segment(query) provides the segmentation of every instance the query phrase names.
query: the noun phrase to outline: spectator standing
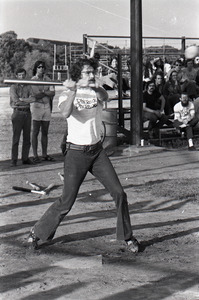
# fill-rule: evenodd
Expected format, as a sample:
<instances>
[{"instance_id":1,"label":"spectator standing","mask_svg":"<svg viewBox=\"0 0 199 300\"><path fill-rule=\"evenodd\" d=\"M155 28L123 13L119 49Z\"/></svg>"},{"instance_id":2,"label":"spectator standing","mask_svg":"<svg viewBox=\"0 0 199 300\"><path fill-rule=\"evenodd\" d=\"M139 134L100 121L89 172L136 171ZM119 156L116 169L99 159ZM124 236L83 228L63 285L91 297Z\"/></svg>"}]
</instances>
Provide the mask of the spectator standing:
<instances>
[{"instance_id":1,"label":"spectator standing","mask_svg":"<svg viewBox=\"0 0 199 300\"><path fill-rule=\"evenodd\" d=\"M55 160L47 154L48 138L48 133L51 116L51 101L55 94L54 86L42 85L32 85L33 94L38 101L32 104L32 113L33 125L32 140L33 156L34 154L33 163L40 163L41 161L38 155L38 137L41 127L41 137L42 155L42 159L46 161L50 161ZM36 61L33 70L33 75L32 80L51 81L49 77L45 75L45 63L42 61Z\"/></svg>"},{"instance_id":2,"label":"spectator standing","mask_svg":"<svg viewBox=\"0 0 199 300\"><path fill-rule=\"evenodd\" d=\"M71 79L65 83L66 89L59 98L59 107L62 113L67 120L68 124L68 132L66 148L67 152L65 156L64 169L64 185L62 197L54 202L31 230L29 241L37 248L39 239L44 240L52 239L58 226L63 219L70 211L76 199L80 187L88 171L94 175L105 186L112 196L116 204L117 216L117 239L126 241L127 246L131 252L138 252L139 248L139 242L133 237L128 207L127 198L116 173L100 142L100 127L102 120L101 118L103 106L103 102L108 100L108 93L95 81L95 74L97 67L96 61L89 59L83 59L74 64L70 71Z\"/></svg>"},{"instance_id":3,"label":"spectator standing","mask_svg":"<svg viewBox=\"0 0 199 300\"><path fill-rule=\"evenodd\" d=\"M10 90L10 105L13 109L12 119L12 123L13 135L12 139L11 162L11 166L16 166L18 159L18 153L19 143L22 130L23 132L22 155L22 163L28 165L33 163L29 158L29 152L31 144L30 140L31 128L31 117L30 104L36 100L32 95L31 85L28 85L19 83L11 85ZM25 79L26 75L26 69L21 68L16 71L16 78L20 80Z\"/></svg>"},{"instance_id":4,"label":"spectator standing","mask_svg":"<svg viewBox=\"0 0 199 300\"><path fill-rule=\"evenodd\" d=\"M195 151L196 149L193 144L193 127L198 123L199 119L195 115L195 110L193 102L189 99L188 95L186 92L182 92L180 99L180 103L179 101L174 107L174 120L173 125L182 132L182 131L186 132L186 135L188 143L188 149L191 151Z\"/></svg>"}]
</instances>

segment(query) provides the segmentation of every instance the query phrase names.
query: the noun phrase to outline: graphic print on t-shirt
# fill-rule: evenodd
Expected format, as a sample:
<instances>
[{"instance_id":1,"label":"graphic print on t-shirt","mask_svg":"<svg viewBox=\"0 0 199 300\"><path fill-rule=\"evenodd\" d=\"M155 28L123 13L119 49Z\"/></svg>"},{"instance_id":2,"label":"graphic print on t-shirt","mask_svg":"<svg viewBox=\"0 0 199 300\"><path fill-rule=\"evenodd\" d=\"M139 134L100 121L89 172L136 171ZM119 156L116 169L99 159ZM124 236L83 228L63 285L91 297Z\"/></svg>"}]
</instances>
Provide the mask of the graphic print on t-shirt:
<instances>
[{"instance_id":1,"label":"graphic print on t-shirt","mask_svg":"<svg viewBox=\"0 0 199 300\"><path fill-rule=\"evenodd\" d=\"M95 107L97 107L98 101L97 103L96 93L93 91L89 90L89 94L87 89L79 89L76 94L75 100L74 101L74 105L77 110L91 109Z\"/></svg>"}]
</instances>

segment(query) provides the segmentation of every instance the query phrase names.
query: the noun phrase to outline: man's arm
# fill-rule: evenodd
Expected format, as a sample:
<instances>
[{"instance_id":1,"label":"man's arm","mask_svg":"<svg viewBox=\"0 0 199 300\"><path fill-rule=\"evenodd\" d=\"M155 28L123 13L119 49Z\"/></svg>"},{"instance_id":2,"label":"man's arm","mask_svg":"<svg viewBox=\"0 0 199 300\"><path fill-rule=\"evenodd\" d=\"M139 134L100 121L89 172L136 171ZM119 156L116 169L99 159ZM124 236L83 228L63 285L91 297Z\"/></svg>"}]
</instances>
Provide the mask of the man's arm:
<instances>
[{"instance_id":1,"label":"man's arm","mask_svg":"<svg viewBox=\"0 0 199 300\"><path fill-rule=\"evenodd\" d=\"M106 90L102 87L92 87L92 88L96 93L96 95L99 101L110 101L109 98L109 96Z\"/></svg>"},{"instance_id":2,"label":"man's arm","mask_svg":"<svg viewBox=\"0 0 199 300\"><path fill-rule=\"evenodd\" d=\"M147 107L145 101L143 104L143 111L146 112L152 113L158 116L159 118L161 115L161 114L159 110L154 110Z\"/></svg>"},{"instance_id":3,"label":"man's arm","mask_svg":"<svg viewBox=\"0 0 199 300\"><path fill-rule=\"evenodd\" d=\"M54 86L49 86L51 87L48 86L46 87L44 87L44 93L45 95L51 97L52 99L55 95L55 90Z\"/></svg>"},{"instance_id":4,"label":"man's arm","mask_svg":"<svg viewBox=\"0 0 199 300\"><path fill-rule=\"evenodd\" d=\"M16 85L12 85L10 88L10 103L11 107L18 106L23 106L27 104L27 103L31 103L36 101L35 97L34 97L30 94L31 95L27 98L19 98L18 94L17 93L17 87Z\"/></svg>"},{"instance_id":5,"label":"man's arm","mask_svg":"<svg viewBox=\"0 0 199 300\"><path fill-rule=\"evenodd\" d=\"M192 102L188 102L192 105L190 105L190 109L189 113L188 122L192 120L195 116L195 108L193 103Z\"/></svg>"},{"instance_id":6,"label":"man's arm","mask_svg":"<svg viewBox=\"0 0 199 300\"><path fill-rule=\"evenodd\" d=\"M65 118L68 118L72 112L73 108L73 102L75 98L76 94L76 82L75 82L71 80L66 80L64 83L65 87L66 85L67 90L62 93L59 98L59 100L58 107Z\"/></svg>"},{"instance_id":7,"label":"man's arm","mask_svg":"<svg viewBox=\"0 0 199 300\"><path fill-rule=\"evenodd\" d=\"M37 101L37 99L35 97L31 96L28 98L19 98L20 101L18 105L24 105L28 103L32 103Z\"/></svg>"},{"instance_id":8,"label":"man's arm","mask_svg":"<svg viewBox=\"0 0 199 300\"><path fill-rule=\"evenodd\" d=\"M166 102L164 97L162 94L159 99L160 99L161 103L161 107L160 110L161 114L164 110L165 106L165 102Z\"/></svg>"}]
</instances>

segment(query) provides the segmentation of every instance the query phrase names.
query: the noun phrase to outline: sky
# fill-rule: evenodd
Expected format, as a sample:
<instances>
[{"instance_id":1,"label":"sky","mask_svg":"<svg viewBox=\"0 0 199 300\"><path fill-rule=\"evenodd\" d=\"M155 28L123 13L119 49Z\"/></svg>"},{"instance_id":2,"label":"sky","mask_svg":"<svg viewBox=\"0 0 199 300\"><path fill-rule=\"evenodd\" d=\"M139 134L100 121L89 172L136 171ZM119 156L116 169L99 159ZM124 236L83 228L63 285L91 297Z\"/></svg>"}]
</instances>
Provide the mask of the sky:
<instances>
[{"instance_id":1,"label":"sky","mask_svg":"<svg viewBox=\"0 0 199 300\"><path fill-rule=\"evenodd\" d=\"M74 42L82 42L83 38L83 34L94 35L115 35L130 36L130 4L131 0L0 0L0 34L11 30L15 32L19 38L26 39L32 37L55 40ZM199 0L142 0L142 28L143 36L166 37L199 37Z\"/></svg>"}]
</instances>

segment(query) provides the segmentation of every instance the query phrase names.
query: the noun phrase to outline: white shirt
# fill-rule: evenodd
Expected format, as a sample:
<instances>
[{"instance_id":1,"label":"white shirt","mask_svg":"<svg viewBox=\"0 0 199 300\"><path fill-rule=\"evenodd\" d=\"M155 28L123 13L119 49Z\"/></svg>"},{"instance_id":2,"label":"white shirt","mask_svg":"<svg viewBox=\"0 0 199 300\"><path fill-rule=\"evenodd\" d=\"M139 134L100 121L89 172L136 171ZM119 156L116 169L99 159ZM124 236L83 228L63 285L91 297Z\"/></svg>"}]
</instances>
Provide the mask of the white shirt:
<instances>
[{"instance_id":1,"label":"white shirt","mask_svg":"<svg viewBox=\"0 0 199 300\"><path fill-rule=\"evenodd\" d=\"M73 102L73 107L72 112L67 119L68 125L68 131L67 142L68 142L80 145L91 145L96 143L100 141L100 131L102 119L103 102L98 100L95 91L90 88L81 88L77 89L74 101ZM63 101L68 101L66 100L67 94L60 96L58 107Z\"/></svg>"},{"instance_id":2,"label":"white shirt","mask_svg":"<svg viewBox=\"0 0 199 300\"><path fill-rule=\"evenodd\" d=\"M174 107L174 119L185 121L190 121L194 116L195 112L194 105L193 103L189 101L188 106L184 107L185 106L182 106L181 102L178 102Z\"/></svg>"}]
</instances>

